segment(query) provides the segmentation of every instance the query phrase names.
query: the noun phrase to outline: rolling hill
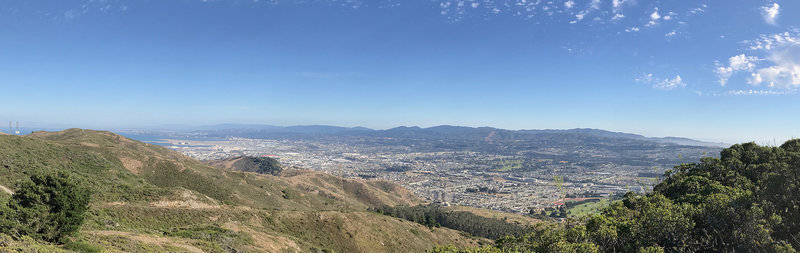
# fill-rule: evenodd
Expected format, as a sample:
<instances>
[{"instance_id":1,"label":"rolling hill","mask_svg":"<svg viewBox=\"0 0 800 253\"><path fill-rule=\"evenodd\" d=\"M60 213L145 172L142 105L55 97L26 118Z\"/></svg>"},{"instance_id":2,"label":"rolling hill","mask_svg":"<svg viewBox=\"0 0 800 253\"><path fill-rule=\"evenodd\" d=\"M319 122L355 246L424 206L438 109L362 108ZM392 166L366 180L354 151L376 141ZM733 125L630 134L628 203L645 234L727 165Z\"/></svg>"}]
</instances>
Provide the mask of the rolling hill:
<instances>
[{"instance_id":1,"label":"rolling hill","mask_svg":"<svg viewBox=\"0 0 800 253\"><path fill-rule=\"evenodd\" d=\"M74 129L58 132L36 132L26 136L0 135L0 184L13 190L25 179L31 170L67 170L84 180L93 193L87 219L74 239L86 247L115 252L303 252L325 251L346 252L421 252L440 244L452 244L460 246L475 246L488 240L466 236L458 231L442 228L430 229L418 224L366 211L367 207L375 205L410 205L422 202L401 187L389 182L346 179L322 173L295 169L284 170L277 175L266 175L211 166L162 147L132 140L110 132ZM12 240L4 235L0 241L7 241L0 248L29 250L41 247L51 250L61 250L66 248L28 240ZM2 202L8 198L8 194L0 193Z\"/></svg>"},{"instance_id":2,"label":"rolling hill","mask_svg":"<svg viewBox=\"0 0 800 253\"><path fill-rule=\"evenodd\" d=\"M220 160L210 161L209 165L226 168L237 171L250 172L255 172L261 174L267 174L276 175L283 171L283 167L276 159L268 157L237 156L239 157L232 157Z\"/></svg>"}]
</instances>

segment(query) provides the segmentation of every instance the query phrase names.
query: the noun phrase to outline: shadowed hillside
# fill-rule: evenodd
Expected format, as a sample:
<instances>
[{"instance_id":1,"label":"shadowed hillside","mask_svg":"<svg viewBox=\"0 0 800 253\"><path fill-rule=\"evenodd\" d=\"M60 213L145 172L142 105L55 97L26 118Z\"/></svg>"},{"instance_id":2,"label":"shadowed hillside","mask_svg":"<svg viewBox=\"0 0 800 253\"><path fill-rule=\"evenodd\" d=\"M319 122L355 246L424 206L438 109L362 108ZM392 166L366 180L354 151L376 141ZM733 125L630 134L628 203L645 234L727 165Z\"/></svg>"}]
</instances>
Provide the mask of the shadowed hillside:
<instances>
[{"instance_id":1,"label":"shadowed hillside","mask_svg":"<svg viewBox=\"0 0 800 253\"><path fill-rule=\"evenodd\" d=\"M249 172L253 172L261 174L265 174L278 175L283 169L282 165L274 158L266 157L237 156L239 157L231 157L226 159L208 162L211 165L221 167L237 171Z\"/></svg>"}]
</instances>

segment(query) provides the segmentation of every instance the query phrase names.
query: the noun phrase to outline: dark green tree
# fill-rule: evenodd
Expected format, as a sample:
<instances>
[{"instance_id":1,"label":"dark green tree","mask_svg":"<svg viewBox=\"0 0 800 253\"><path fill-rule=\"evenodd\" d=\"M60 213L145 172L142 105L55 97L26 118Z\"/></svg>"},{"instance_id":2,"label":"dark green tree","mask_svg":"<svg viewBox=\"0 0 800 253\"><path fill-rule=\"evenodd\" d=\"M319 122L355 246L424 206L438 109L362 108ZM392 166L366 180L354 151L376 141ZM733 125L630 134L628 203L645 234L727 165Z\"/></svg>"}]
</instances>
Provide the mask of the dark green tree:
<instances>
[{"instance_id":1,"label":"dark green tree","mask_svg":"<svg viewBox=\"0 0 800 253\"><path fill-rule=\"evenodd\" d=\"M64 243L66 238L78 230L84 221L84 214L88 207L91 194L78 179L66 171L49 172L35 171L30 174L30 179L22 182L10 200L0 210L0 217L4 220L0 225L0 232L6 233L16 237L23 235L46 241Z\"/></svg>"},{"instance_id":2,"label":"dark green tree","mask_svg":"<svg viewBox=\"0 0 800 253\"><path fill-rule=\"evenodd\" d=\"M800 248L800 139L788 141L779 147L764 147L751 143L737 144L723 150L719 158L705 157L697 163L679 165L665 172L662 182L655 186L652 192L646 195L640 195L630 192L620 201L615 201L601 213L572 224L560 226L538 227L534 232L522 235L504 237L498 240L492 250L499 252L576 252L580 251L627 252L796 252L795 248Z\"/></svg>"}]
</instances>

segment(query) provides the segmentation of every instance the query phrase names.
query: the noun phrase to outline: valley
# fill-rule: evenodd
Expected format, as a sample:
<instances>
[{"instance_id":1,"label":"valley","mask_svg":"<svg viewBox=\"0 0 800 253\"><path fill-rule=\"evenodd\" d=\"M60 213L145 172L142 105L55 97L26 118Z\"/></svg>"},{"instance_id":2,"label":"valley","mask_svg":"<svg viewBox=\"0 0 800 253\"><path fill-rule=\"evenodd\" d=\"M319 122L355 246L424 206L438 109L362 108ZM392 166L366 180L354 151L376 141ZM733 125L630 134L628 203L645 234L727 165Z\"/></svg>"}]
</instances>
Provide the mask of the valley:
<instances>
[{"instance_id":1,"label":"valley","mask_svg":"<svg viewBox=\"0 0 800 253\"><path fill-rule=\"evenodd\" d=\"M611 195L634 191L643 193L651 189L665 171L680 163L698 161L701 157L718 153L720 149L713 144L683 139L681 143L689 143L702 146L685 145L629 134L582 129L560 131L546 130L511 131L499 129L444 126L429 128L398 128L380 131L317 126L260 129L227 126L223 129L173 133L149 133L153 135L163 135L157 143L202 161L212 161L237 156L274 157L286 165L323 172L347 178L378 179L391 181L402 185L418 196L431 202L469 206L514 213L538 213L547 208L556 208L568 200L588 197L605 199ZM560 190L553 178L563 178Z\"/></svg>"}]
</instances>

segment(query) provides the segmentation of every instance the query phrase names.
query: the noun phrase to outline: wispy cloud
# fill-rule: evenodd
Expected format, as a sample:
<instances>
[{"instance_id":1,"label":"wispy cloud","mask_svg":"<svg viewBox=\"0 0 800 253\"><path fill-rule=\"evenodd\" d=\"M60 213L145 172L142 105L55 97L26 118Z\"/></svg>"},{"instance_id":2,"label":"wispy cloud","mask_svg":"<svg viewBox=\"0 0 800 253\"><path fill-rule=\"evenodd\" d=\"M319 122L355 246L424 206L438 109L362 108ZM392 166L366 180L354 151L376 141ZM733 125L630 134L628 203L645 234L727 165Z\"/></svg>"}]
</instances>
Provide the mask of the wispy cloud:
<instances>
[{"instance_id":1,"label":"wispy cloud","mask_svg":"<svg viewBox=\"0 0 800 253\"><path fill-rule=\"evenodd\" d=\"M727 95L743 96L746 95L782 95L795 94L796 92L789 90L790 91L780 90L755 90L749 89L747 90L730 90L725 93Z\"/></svg>"},{"instance_id":2,"label":"wispy cloud","mask_svg":"<svg viewBox=\"0 0 800 253\"><path fill-rule=\"evenodd\" d=\"M692 9L687 13L690 15L694 15L704 13L708 6L707 4L703 4L699 7L697 7Z\"/></svg>"},{"instance_id":3,"label":"wispy cloud","mask_svg":"<svg viewBox=\"0 0 800 253\"><path fill-rule=\"evenodd\" d=\"M662 78L664 79L654 77L652 73L646 73L635 79L637 82L646 84L650 85L654 88L662 90L673 90L677 88L681 88L686 87L686 83L683 80L680 75L677 75L673 78Z\"/></svg>"},{"instance_id":4,"label":"wispy cloud","mask_svg":"<svg viewBox=\"0 0 800 253\"><path fill-rule=\"evenodd\" d=\"M640 28L638 27L629 27L631 28L626 28L625 31L628 32L636 32L640 31Z\"/></svg>"},{"instance_id":5,"label":"wispy cloud","mask_svg":"<svg viewBox=\"0 0 800 253\"><path fill-rule=\"evenodd\" d=\"M64 12L63 17L68 20L74 19L79 17L87 13L88 12L88 8L82 8L80 9L74 9L68 10Z\"/></svg>"},{"instance_id":6,"label":"wispy cloud","mask_svg":"<svg viewBox=\"0 0 800 253\"><path fill-rule=\"evenodd\" d=\"M777 25L776 21L780 12L780 6L778 3L774 3L771 5L769 5L761 7L761 12L762 16L767 23L773 25Z\"/></svg>"},{"instance_id":7,"label":"wispy cloud","mask_svg":"<svg viewBox=\"0 0 800 253\"><path fill-rule=\"evenodd\" d=\"M618 12L623 6L626 2L632 2L629 0L612 0L612 7L615 12Z\"/></svg>"},{"instance_id":8,"label":"wispy cloud","mask_svg":"<svg viewBox=\"0 0 800 253\"><path fill-rule=\"evenodd\" d=\"M797 90L792 89L788 90L762 89L732 89L734 90L729 90L717 92L709 92L693 91L696 95L703 96L711 96L715 97L730 96L765 96L770 95L774 96L785 95L792 95L797 94Z\"/></svg>"},{"instance_id":9,"label":"wispy cloud","mask_svg":"<svg viewBox=\"0 0 800 253\"><path fill-rule=\"evenodd\" d=\"M590 3L590 8L595 9L600 9L601 0L592 0Z\"/></svg>"},{"instance_id":10,"label":"wispy cloud","mask_svg":"<svg viewBox=\"0 0 800 253\"><path fill-rule=\"evenodd\" d=\"M65 9L60 17L66 20L71 20L79 18L84 15L91 13L104 13L123 12L127 11L129 7L119 0L88 0L81 3L76 4L72 6L67 5L67 9Z\"/></svg>"},{"instance_id":11,"label":"wispy cloud","mask_svg":"<svg viewBox=\"0 0 800 253\"><path fill-rule=\"evenodd\" d=\"M583 1L571 0L478 0L431 0L439 9L440 14L444 16L451 21L460 21L472 14L483 14L479 16L504 14L522 17L527 19L539 16L553 17L555 19L566 19L568 23L574 24L584 22L587 24L601 23L609 20L615 21L627 16L621 12L624 6L634 5L636 1L632 0L587 0Z\"/></svg>"},{"instance_id":12,"label":"wispy cloud","mask_svg":"<svg viewBox=\"0 0 800 253\"><path fill-rule=\"evenodd\" d=\"M659 8L656 7L653 12L649 14L649 21L643 26L648 27L656 25L661 21L669 21L673 19L677 14L677 13L671 11L666 13L659 13Z\"/></svg>"},{"instance_id":13,"label":"wispy cloud","mask_svg":"<svg viewBox=\"0 0 800 253\"><path fill-rule=\"evenodd\" d=\"M754 40L746 41L744 42L750 44L749 49L752 50L770 50L777 49L788 46L795 46L800 45L800 29L795 29L783 33L779 33L770 35L760 35L758 39Z\"/></svg>"},{"instance_id":14,"label":"wispy cloud","mask_svg":"<svg viewBox=\"0 0 800 253\"><path fill-rule=\"evenodd\" d=\"M800 30L795 29L789 32L767 35L761 35L759 39L744 42L749 44L749 49L753 55L749 56L742 54L731 57L727 66L722 66L718 63L715 71L719 78L720 84L725 85L730 77L738 72L750 72L746 79L746 83L756 86L764 84L770 87L775 88L792 89L800 87Z\"/></svg>"}]
</instances>

